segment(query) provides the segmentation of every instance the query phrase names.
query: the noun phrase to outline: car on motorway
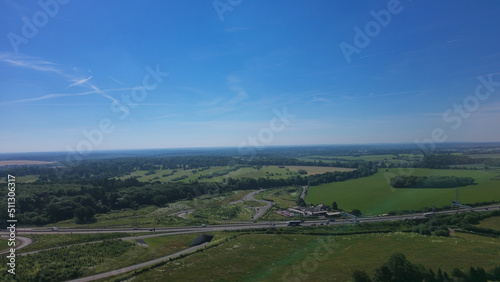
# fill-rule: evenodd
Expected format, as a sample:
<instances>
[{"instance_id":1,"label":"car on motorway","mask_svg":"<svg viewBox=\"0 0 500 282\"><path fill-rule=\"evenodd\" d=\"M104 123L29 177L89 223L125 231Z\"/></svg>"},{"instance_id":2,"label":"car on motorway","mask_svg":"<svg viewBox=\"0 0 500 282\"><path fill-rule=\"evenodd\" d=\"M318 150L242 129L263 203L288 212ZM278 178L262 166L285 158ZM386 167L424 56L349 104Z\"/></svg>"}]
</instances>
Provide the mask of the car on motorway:
<instances>
[{"instance_id":1,"label":"car on motorway","mask_svg":"<svg viewBox=\"0 0 500 282\"><path fill-rule=\"evenodd\" d=\"M52 227L52 231L58 231L60 230L56 227Z\"/></svg>"},{"instance_id":2,"label":"car on motorway","mask_svg":"<svg viewBox=\"0 0 500 282\"><path fill-rule=\"evenodd\" d=\"M204 224L202 224L201 227L206 227L206 225Z\"/></svg>"},{"instance_id":3,"label":"car on motorway","mask_svg":"<svg viewBox=\"0 0 500 282\"><path fill-rule=\"evenodd\" d=\"M134 227L133 230L138 230L139 228L138 227Z\"/></svg>"}]
</instances>

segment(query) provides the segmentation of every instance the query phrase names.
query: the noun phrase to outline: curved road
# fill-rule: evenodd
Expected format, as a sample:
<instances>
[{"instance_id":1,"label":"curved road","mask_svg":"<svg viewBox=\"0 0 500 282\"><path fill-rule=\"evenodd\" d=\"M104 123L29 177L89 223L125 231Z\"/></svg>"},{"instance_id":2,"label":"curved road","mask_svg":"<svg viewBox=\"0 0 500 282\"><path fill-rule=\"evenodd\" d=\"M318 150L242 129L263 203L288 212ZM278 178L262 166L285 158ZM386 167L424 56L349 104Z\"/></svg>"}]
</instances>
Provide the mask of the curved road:
<instances>
[{"instance_id":1,"label":"curved road","mask_svg":"<svg viewBox=\"0 0 500 282\"><path fill-rule=\"evenodd\" d=\"M16 240L22 241L21 242L21 244L15 248L16 250L16 251L25 247L26 247L32 243L32 239L25 237L16 236ZM10 252L10 248L7 249L0 252L0 255L6 254Z\"/></svg>"},{"instance_id":2,"label":"curved road","mask_svg":"<svg viewBox=\"0 0 500 282\"><path fill-rule=\"evenodd\" d=\"M254 196L259 193L266 190L267 189L262 189L254 191L253 191L248 194L241 199L230 203L228 204L234 204L246 201L254 201L262 203L265 203L265 206L261 207L253 207L256 213L253 217L252 220L256 220L262 216L266 211L272 207L273 203L272 201L261 200L259 199L255 199Z\"/></svg>"},{"instance_id":3,"label":"curved road","mask_svg":"<svg viewBox=\"0 0 500 282\"><path fill-rule=\"evenodd\" d=\"M251 220L256 220L262 216L266 211L272 207L273 203L272 201L261 200L259 199L255 199L254 196L262 191L266 190L267 189L263 189L259 190L253 191L244 196L242 199L238 200L228 203L229 204L234 204L241 203L247 201L254 201L258 202L265 203L265 206L261 207L253 207L256 213ZM175 215L185 219L187 219L187 215L195 211L195 209L188 209L190 210L186 210L174 213Z\"/></svg>"},{"instance_id":4,"label":"curved road","mask_svg":"<svg viewBox=\"0 0 500 282\"><path fill-rule=\"evenodd\" d=\"M305 199L306 194L308 187L309 186L302 186L303 191L302 192L300 197L301 199Z\"/></svg>"}]
</instances>

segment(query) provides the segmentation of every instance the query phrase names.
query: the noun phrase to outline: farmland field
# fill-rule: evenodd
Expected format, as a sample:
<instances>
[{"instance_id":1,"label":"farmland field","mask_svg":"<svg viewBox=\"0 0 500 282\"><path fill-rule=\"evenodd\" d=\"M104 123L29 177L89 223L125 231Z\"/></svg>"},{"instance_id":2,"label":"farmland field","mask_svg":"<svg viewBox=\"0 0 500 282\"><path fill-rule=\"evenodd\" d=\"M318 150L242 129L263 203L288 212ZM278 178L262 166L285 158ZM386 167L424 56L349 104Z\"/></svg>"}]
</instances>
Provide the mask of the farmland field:
<instances>
[{"instance_id":1,"label":"farmland field","mask_svg":"<svg viewBox=\"0 0 500 282\"><path fill-rule=\"evenodd\" d=\"M328 172L334 172L338 171L342 172L346 171L350 171L355 170L350 168L332 167L312 166L286 166L289 170L293 172L297 172L300 170L305 170L310 175L318 174L322 174Z\"/></svg>"},{"instance_id":2,"label":"farmland field","mask_svg":"<svg viewBox=\"0 0 500 282\"><path fill-rule=\"evenodd\" d=\"M500 239L464 234L459 234L452 238L424 236L412 233L397 233L334 236L286 235L272 235L256 234L242 235L219 246L169 263L136 276L137 281L146 281L160 279L172 281L188 280L261 281L276 281L280 280L291 281L301 275L302 280L313 281L348 281L354 269L365 270L369 275L373 275L373 269L385 261L395 252L403 252L411 262L421 264L426 268L431 268L436 272L438 267L450 271L456 267L466 272L470 266L480 266L489 270L499 265Z\"/></svg>"},{"instance_id":3,"label":"farmland field","mask_svg":"<svg viewBox=\"0 0 500 282\"><path fill-rule=\"evenodd\" d=\"M120 177L120 179L125 179L131 177L137 177L140 182L155 181L165 182L174 181L189 182L194 180L210 182L222 182L224 178L242 178L247 177L256 179L261 177L264 178L277 179L290 177L298 174L285 168L281 168L277 166L262 166L261 168L253 167L237 167L237 170L233 170L226 166L215 166L207 169L174 169L156 170L154 174L146 175L148 171L140 170L135 171L127 175Z\"/></svg>"},{"instance_id":4,"label":"farmland field","mask_svg":"<svg viewBox=\"0 0 500 282\"><path fill-rule=\"evenodd\" d=\"M15 180L16 180L17 183L31 183L36 181L37 179L38 181L38 176L34 175L27 175L25 176L17 176ZM0 183L5 183L7 182L5 178L1 178L0 181Z\"/></svg>"},{"instance_id":5,"label":"farmland field","mask_svg":"<svg viewBox=\"0 0 500 282\"><path fill-rule=\"evenodd\" d=\"M327 172L344 171L350 171L355 170L348 168L311 166L288 166L284 167L276 166L264 166L260 167L244 166L235 168L231 168L224 166L215 166L207 169L179 169L173 170L171 169L157 170L150 174L144 170L138 170L119 178L123 180L130 177L135 177L142 182L154 181L167 182L172 181L189 182L194 180L209 182L221 182L226 178L231 178L235 179L244 178L252 178L256 179L261 178L277 179L286 178L298 175L298 169L305 169L309 174L318 174Z\"/></svg>"},{"instance_id":6,"label":"farmland field","mask_svg":"<svg viewBox=\"0 0 500 282\"><path fill-rule=\"evenodd\" d=\"M490 218L489 218L482 220L478 226L479 227L484 228L488 228L500 231L500 217L492 217Z\"/></svg>"},{"instance_id":7,"label":"farmland field","mask_svg":"<svg viewBox=\"0 0 500 282\"><path fill-rule=\"evenodd\" d=\"M500 154L496 153L493 153L489 154L477 154L467 155L468 157L475 158L500 158Z\"/></svg>"},{"instance_id":8,"label":"farmland field","mask_svg":"<svg viewBox=\"0 0 500 282\"><path fill-rule=\"evenodd\" d=\"M408 158L412 160L416 160L421 159L422 155L398 154L399 155L387 154L380 155L340 155L328 156L314 155L301 157L297 159L308 161L322 161L327 163L337 161L371 161L375 162L380 161L384 161L390 163L395 163L403 161L403 159Z\"/></svg>"},{"instance_id":9,"label":"farmland field","mask_svg":"<svg viewBox=\"0 0 500 282\"><path fill-rule=\"evenodd\" d=\"M322 203L329 204L335 200L338 204L339 208L349 210L356 208L361 210L365 214L378 214L385 213L392 210L417 210L423 207L432 207L433 202L439 207L449 205L456 198L455 193L455 189L447 189L443 188L439 189L396 189L391 187L386 180L385 176L386 172L381 170L379 172L369 177L315 186L310 187L306 198L306 202L315 204ZM477 185L469 186L458 188L459 194L459 199L463 204L490 201L495 200L500 202L500 180L490 180L498 174L494 172L488 172L473 170L445 170L423 169L415 169L414 176L428 176L435 175L450 176L471 177L475 179ZM388 173L392 173L393 176L398 175L398 169L389 169ZM402 174L409 175L409 173L400 173Z\"/></svg>"},{"instance_id":10,"label":"farmland field","mask_svg":"<svg viewBox=\"0 0 500 282\"><path fill-rule=\"evenodd\" d=\"M53 162L42 161L24 160L8 160L3 161L0 161L0 168L1 166L18 165L39 165L52 164Z\"/></svg>"}]
</instances>

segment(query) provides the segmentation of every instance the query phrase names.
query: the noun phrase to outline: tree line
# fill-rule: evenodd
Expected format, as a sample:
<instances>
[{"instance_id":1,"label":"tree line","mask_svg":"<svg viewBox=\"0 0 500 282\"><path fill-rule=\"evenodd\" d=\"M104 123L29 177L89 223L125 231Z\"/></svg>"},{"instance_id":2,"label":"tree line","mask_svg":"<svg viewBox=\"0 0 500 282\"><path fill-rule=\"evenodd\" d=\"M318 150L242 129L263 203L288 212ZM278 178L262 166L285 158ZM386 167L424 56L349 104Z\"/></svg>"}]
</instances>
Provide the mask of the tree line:
<instances>
[{"instance_id":1,"label":"tree line","mask_svg":"<svg viewBox=\"0 0 500 282\"><path fill-rule=\"evenodd\" d=\"M391 179L390 184L393 188L452 188L461 187L469 185L473 185L476 181L470 177L444 176L425 176L421 177L417 176L402 176L397 176Z\"/></svg>"},{"instance_id":2,"label":"tree line","mask_svg":"<svg viewBox=\"0 0 500 282\"><path fill-rule=\"evenodd\" d=\"M425 269L422 265L413 263L408 260L404 254L400 253L394 253L388 260L379 267L375 268L374 271L373 278L370 278L365 271L357 270L353 271L352 277L355 282L391 282L395 281L416 282L420 282L424 281L429 282L469 281L474 282L500 281L500 266L496 267L487 273L481 266L476 268L471 266L467 273L456 267L450 274L445 269L444 271L438 268L437 273L430 269Z\"/></svg>"}]
</instances>

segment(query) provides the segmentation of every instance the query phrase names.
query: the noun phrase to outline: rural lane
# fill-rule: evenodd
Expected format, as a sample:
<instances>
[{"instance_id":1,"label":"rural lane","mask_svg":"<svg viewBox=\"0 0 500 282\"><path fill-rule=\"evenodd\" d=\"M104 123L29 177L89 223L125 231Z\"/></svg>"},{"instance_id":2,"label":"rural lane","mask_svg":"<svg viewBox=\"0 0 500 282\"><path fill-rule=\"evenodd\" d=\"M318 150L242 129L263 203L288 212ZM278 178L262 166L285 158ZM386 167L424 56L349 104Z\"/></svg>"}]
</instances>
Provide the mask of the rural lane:
<instances>
[{"instance_id":1,"label":"rural lane","mask_svg":"<svg viewBox=\"0 0 500 282\"><path fill-rule=\"evenodd\" d=\"M259 193L266 190L267 189L261 189L259 190L253 191L248 194L241 199L230 203L228 204L234 204L247 201L254 201L262 203L265 203L265 206L261 207L253 207L253 208L256 213L253 217L252 220L256 220L262 216L266 211L272 207L273 203L274 202L265 200L255 199L254 196Z\"/></svg>"}]
</instances>

